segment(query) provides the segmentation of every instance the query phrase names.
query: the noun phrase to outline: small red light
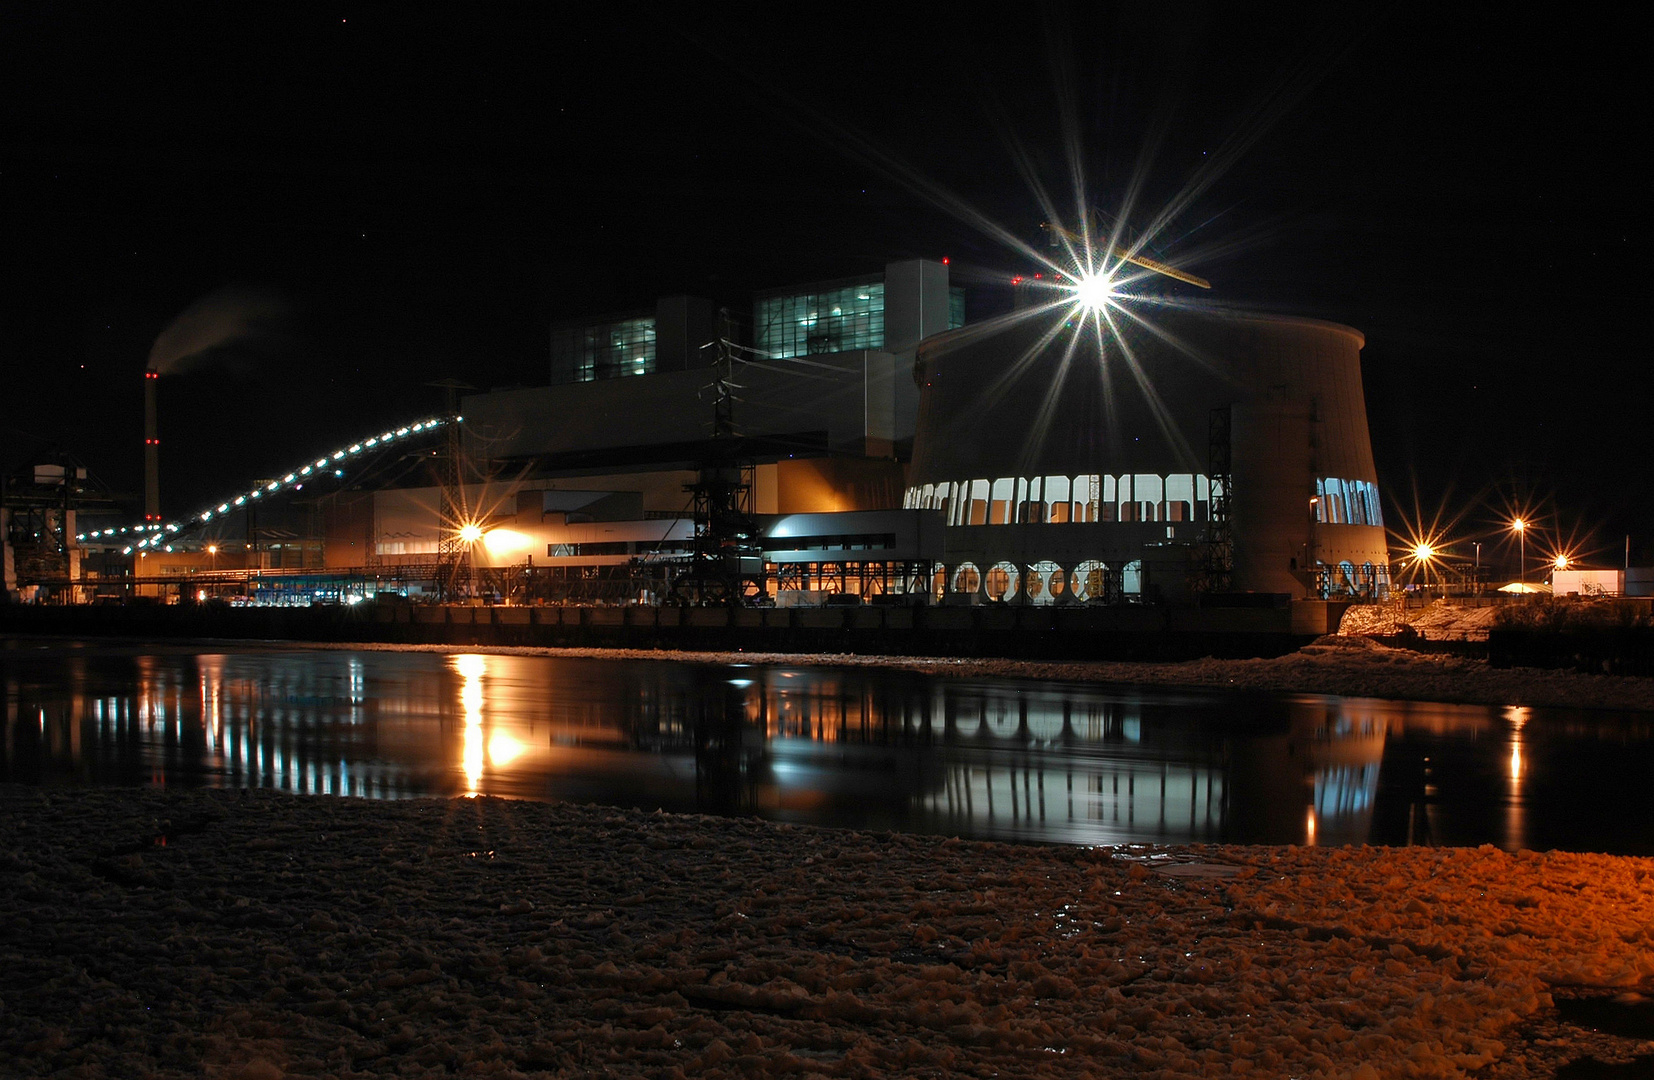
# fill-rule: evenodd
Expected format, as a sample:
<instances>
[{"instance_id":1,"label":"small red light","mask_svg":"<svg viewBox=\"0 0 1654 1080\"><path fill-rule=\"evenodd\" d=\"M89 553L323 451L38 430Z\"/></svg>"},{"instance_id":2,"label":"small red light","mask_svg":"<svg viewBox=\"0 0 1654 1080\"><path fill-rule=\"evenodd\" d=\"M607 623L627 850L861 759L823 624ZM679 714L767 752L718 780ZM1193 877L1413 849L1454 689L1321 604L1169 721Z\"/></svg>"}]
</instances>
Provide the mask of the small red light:
<instances>
[{"instance_id":1,"label":"small red light","mask_svg":"<svg viewBox=\"0 0 1654 1080\"><path fill-rule=\"evenodd\" d=\"M1021 284L1024 279L1020 275L1012 278L1012 284L1015 285Z\"/></svg>"},{"instance_id":2,"label":"small red light","mask_svg":"<svg viewBox=\"0 0 1654 1080\"><path fill-rule=\"evenodd\" d=\"M943 257L941 261L943 265L949 265L950 261L949 257Z\"/></svg>"},{"instance_id":3,"label":"small red light","mask_svg":"<svg viewBox=\"0 0 1654 1080\"><path fill-rule=\"evenodd\" d=\"M1044 276L1041 273L1037 273L1034 275L1036 279L1040 279Z\"/></svg>"}]
</instances>

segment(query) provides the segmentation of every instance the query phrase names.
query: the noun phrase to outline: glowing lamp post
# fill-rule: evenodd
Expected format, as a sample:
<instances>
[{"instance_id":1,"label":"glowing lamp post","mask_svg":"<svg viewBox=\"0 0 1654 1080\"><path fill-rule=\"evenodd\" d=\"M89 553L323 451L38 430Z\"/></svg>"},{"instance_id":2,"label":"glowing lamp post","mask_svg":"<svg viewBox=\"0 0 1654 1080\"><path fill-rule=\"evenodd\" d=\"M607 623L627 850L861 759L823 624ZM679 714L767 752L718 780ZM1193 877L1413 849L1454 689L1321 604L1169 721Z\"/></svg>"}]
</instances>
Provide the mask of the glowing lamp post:
<instances>
[{"instance_id":1,"label":"glowing lamp post","mask_svg":"<svg viewBox=\"0 0 1654 1080\"><path fill-rule=\"evenodd\" d=\"M1518 518L1513 521L1511 527L1517 533L1519 540L1519 580L1525 585L1525 531L1528 524L1522 519Z\"/></svg>"},{"instance_id":2,"label":"glowing lamp post","mask_svg":"<svg viewBox=\"0 0 1654 1080\"><path fill-rule=\"evenodd\" d=\"M1420 542L1413 547L1412 552L1415 562L1415 566L1425 568L1425 583L1427 590L1430 583L1428 573L1428 569L1430 562L1434 557L1436 553L1435 549L1427 542Z\"/></svg>"}]
</instances>

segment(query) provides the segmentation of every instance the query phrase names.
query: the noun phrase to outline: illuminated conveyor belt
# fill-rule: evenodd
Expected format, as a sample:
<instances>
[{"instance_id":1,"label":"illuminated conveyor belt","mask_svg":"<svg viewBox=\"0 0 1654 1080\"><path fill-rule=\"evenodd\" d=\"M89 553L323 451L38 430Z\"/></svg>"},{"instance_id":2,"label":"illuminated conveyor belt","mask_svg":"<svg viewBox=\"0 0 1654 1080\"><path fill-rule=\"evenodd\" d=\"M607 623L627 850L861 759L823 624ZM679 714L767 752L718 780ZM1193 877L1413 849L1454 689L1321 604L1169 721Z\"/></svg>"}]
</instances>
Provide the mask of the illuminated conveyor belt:
<instances>
[{"instance_id":1,"label":"illuminated conveyor belt","mask_svg":"<svg viewBox=\"0 0 1654 1080\"><path fill-rule=\"evenodd\" d=\"M77 541L109 542L108 538L136 534L143 537L122 549L122 554L130 554L136 550L159 548L184 534L209 523L216 517L292 488L362 455L383 449L387 446L427 435L450 424L463 423L463 416L454 415L426 419L367 438L306 463L265 484L255 487L178 521L99 530L77 534Z\"/></svg>"}]
</instances>

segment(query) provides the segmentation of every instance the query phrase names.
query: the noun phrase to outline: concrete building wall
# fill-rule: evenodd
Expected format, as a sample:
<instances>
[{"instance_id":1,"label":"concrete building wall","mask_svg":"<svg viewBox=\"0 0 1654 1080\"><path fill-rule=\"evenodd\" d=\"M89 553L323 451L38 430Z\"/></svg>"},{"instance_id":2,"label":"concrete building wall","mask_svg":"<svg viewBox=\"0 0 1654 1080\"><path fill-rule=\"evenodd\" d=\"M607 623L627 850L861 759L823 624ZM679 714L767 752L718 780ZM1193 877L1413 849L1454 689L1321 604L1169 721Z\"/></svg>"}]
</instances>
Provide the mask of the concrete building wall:
<instances>
[{"instance_id":1,"label":"concrete building wall","mask_svg":"<svg viewBox=\"0 0 1654 1080\"><path fill-rule=\"evenodd\" d=\"M946 266L936 261L917 259L888 264L885 271L885 350L894 353L910 353L922 339L945 332L948 328L949 300L949 274Z\"/></svg>"},{"instance_id":2,"label":"concrete building wall","mask_svg":"<svg viewBox=\"0 0 1654 1080\"><path fill-rule=\"evenodd\" d=\"M1297 574L1308 570L1314 507L1310 500L1315 491L1311 466L1311 423L1307 402L1269 398L1232 407L1234 587L1240 591L1301 592L1305 585Z\"/></svg>"},{"instance_id":3,"label":"concrete building wall","mask_svg":"<svg viewBox=\"0 0 1654 1080\"><path fill-rule=\"evenodd\" d=\"M710 437L713 415L709 371L696 369L466 396L462 404L469 453L474 458L506 459L693 443ZM745 436L797 437L800 450L824 448L840 452L889 457L896 443L913 438L913 414L898 409L898 387L911 384L910 365L883 351L856 351L738 367L734 381L741 384L734 414L738 431Z\"/></svg>"},{"instance_id":4,"label":"concrete building wall","mask_svg":"<svg viewBox=\"0 0 1654 1080\"><path fill-rule=\"evenodd\" d=\"M706 347L718 337L712 302L704 298L685 296L662 297L656 304L656 362L658 371L684 370L707 366L713 357Z\"/></svg>"}]
</instances>

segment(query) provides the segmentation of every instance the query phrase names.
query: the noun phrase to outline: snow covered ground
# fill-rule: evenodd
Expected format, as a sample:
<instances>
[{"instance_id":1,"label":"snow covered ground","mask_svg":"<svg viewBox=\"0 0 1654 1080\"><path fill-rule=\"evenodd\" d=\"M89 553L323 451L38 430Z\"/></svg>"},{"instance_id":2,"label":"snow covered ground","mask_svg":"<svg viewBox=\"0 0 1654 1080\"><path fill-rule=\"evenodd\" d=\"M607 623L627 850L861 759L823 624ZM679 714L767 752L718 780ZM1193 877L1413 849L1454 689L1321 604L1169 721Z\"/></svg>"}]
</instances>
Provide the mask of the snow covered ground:
<instances>
[{"instance_id":1,"label":"snow covered ground","mask_svg":"<svg viewBox=\"0 0 1654 1080\"><path fill-rule=\"evenodd\" d=\"M1554 1015L1553 996L1624 994L1654 988L1654 859L1456 849L1205 848L1120 851L990 844L492 799L379 802L261 793L10 789L0 799L0 1074L76 1077L705 1076L997 1076L1538 1077L1587 1052L1606 1062L1654 1053L1654 1044L1575 1029Z\"/></svg>"}]
</instances>

